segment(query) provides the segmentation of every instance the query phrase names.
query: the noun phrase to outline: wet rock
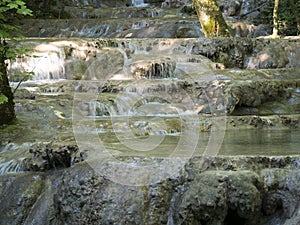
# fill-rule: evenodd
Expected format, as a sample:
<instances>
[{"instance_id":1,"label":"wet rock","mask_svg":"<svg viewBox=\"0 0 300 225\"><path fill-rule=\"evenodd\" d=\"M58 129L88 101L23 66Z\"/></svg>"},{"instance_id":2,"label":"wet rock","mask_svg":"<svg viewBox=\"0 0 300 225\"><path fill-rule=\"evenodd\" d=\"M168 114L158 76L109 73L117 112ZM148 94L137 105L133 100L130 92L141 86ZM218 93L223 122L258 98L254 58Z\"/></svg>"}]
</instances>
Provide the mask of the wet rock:
<instances>
[{"instance_id":1,"label":"wet rock","mask_svg":"<svg viewBox=\"0 0 300 225\"><path fill-rule=\"evenodd\" d=\"M294 41L290 40L282 42L279 40L275 40L271 42L267 38L266 40L262 39L257 39L255 45L256 46L255 53L251 56L245 62L245 67L253 69L260 68L272 68L293 67L299 65L293 60L298 57L298 53L299 55L298 49L299 43ZM284 51L281 50L284 49Z\"/></svg>"},{"instance_id":2,"label":"wet rock","mask_svg":"<svg viewBox=\"0 0 300 225\"><path fill-rule=\"evenodd\" d=\"M271 81L273 82L267 81L250 81L242 82L244 81L235 82L227 86L224 91L228 97L226 108L229 114L233 112L237 106L256 107L267 101L275 101L282 98L287 98L290 96L287 83L286 85L281 82Z\"/></svg>"},{"instance_id":3,"label":"wet rock","mask_svg":"<svg viewBox=\"0 0 300 225\"><path fill-rule=\"evenodd\" d=\"M102 178L97 176L91 171L86 167L81 167L80 170L75 168L74 173L75 177L72 177L72 171L67 172L62 180L62 185L57 192L55 198L56 212L56 220L59 220L61 218L65 218L65 219L56 224L60 224L65 223L70 224L74 223L81 224L88 221L90 222L95 221L99 213L98 211L103 203L97 207L85 207L85 210L83 212L83 207L87 204L93 204L90 200L91 196L97 191L99 186L103 183L108 182ZM79 209L80 211L74 212L75 209ZM90 218L87 217L86 214L90 214ZM103 201L107 202L104 197ZM92 199L96 200L95 198Z\"/></svg>"},{"instance_id":4,"label":"wet rock","mask_svg":"<svg viewBox=\"0 0 300 225\"><path fill-rule=\"evenodd\" d=\"M159 19L155 18L151 19L145 18L123 18L111 20L87 19L52 20L52 27L45 27L44 25L47 20L35 19L37 20L26 20L26 24L22 28L22 33L29 37L64 37L68 38L72 37L89 38L143 38L147 36L149 38L171 38L176 37L177 30L182 26L178 21L185 21L187 29L189 27L191 31L184 33L189 36L182 36L182 38L195 38L204 36L199 27L200 25L197 20L186 19L181 17L174 17L164 18L163 24Z\"/></svg>"},{"instance_id":5,"label":"wet rock","mask_svg":"<svg viewBox=\"0 0 300 225\"><path fill-rule=\"evenodd\" d=\"M254 173L247 171L234 172L210 171L199 175L196 179L191 182L187 188L187 191L183 194L181 203L179 207L178 218L177 224L223 224L224 221L231 220L228 210L232 211L242 220L254 220L260 211L262 203L261 200L262 183L259 177Z\"/></svg>"},{"instance_id":6,"label":"wet rock","mask_svg":"<svg viewBox=\"0 0 300 225\"><path fill-rule=\"evenodd\" d=\"M281 221L296 219L297 200L293 200L297 195L299 179L295 175L297 170L286 170L281 168L290 167L292 160L277 159L249 157L244 159L238 157L234 158L219 158L205 159L205 164L210 165L208 171L201 171L201 159L197 158L191 159L178 176L159 181L145 186L128 186L113 182L101 175L104 171L97 173L85 164L77 165L66 170L63 175L54 198L54 215L56 224L101 224L116 223L127 224L169 224L224 224L242 222L246 224L267 224L260 221L269 221L276 217L281 209L284 213L279 217ZM227 164L231 162L235 167L229 168ZM247 170L247 166L252 167L251 171ZM270 163L274 160L278 163ZM293 204L285 204L289 201Z\"/></svg>"},{"instance_id":7,"label":"wet rock","mask_svg":"<svg viewBox=\"0 0 300 225\"><path fill-rule=\"evenodd\" d=\"M72 80L81 80L86 71L88 66L86 62L82 60L72 60L71 62L67 62L65 66L65 68L66 78Z\"/></svg>"},{"instance_id":8,"label":"wet rock","mask_svg":"<svg viewBox=\"0 0 300 225\"><path fill-rule=\"evenodd\" d=\"M241 0L237 1L229 0L222 0L217 2L220 8L226 16L238 16L240 14L241 8L243 4L243 1Z\"/></svg>"},{"instance_id":9,"label":"wet rock","mask_svg":"<svg viewBox=\"0 0 300 225\"><path fill-rule=\"evenodd\" d=\"M16 90L16 92L14 94L14 98L23 99L27 99L34 100L36 97L37 96L33 93L25 89L21 90Z\"/></svg>"},{"instance_id":10,"label":"wet rock","mask_svg":"<svg viewBox=\"0 0 300 225\"><path fill-rule=\"evenodd\" d=\"M298 184L297 184L299 179L300 173L298 170L281 169L277 169L271 170L266 169L261 171L261 176L265 181L268 189L273 191L268 192L265 198L266 204L266 208L264 209L267 214L273 213L277 210L278 211L282 211L285 218L290 218L298 214L299 206L300 208L299 202L300 190ZM286 177L291 177L287 180Z\"/></svg>"},{"instance_id":11,"label":"wet rock","mask_svg":"<svg viewBox=\"0 0 300 225\"><path fill-rule=\"evenodd\" d=\"M253 38L261 38L264 36L268 36L272 34L272 31L268 25L261 24L257 26L252 23L246 22L232 22L232 24L231 26L233 35L238 38L242 37Z\"/></svg>"},{"instance_id":12,"label":"wet rock","mask_svg":"<svg viewBox=\"0 0 300 225\"><path fill-rule=\"evenodd\" d=\"M259 38L259 37L271 35L272 32L269 26L267 25L261 24L257 26L254 26L254 28L253 33L251 37L255 38Z\"/></svg>"},{"instance_id":13,"label":"wet rock","mask_svg":"<svg viewBox=\"0 0 300 225\"><path fill-rule=\"evenodd\" d=\"M293 129L297 129L299 126L299 120L298 116L292 115L288 116L284 116L281 118L282 116L267 116L247 115L241 115L243 116L238 116L230 117L229 121L228 122L229 127L228 128L232 127L239 128L243 127L244 128L268 128Z\"/></svg>"},{"instance_id":14,"label":"wet rock","mask_svg":"<svg viewBox=\"0 0 300 225\"><path fill-rule=\"evenodd\" d=\"M58 224L87 224L98 224L121 223L142 224L143 210L146 207L143 205L144 193L142 188L125 186L116 184L96 174L87 166L80 166L66 172L59 187L55 198L56 220L59 221Z\"/></svg>"},{"instance_id":15,"label":"wet rock","mask_svg":"<svg viewBox=\"0 0 300 225\"><path fill-rule=\"evenodd\" d=\"M138 61L134 62L131 66L131 71L134 75L135 78L139 78L156 79L170 78L174 76L175 66L176 65L174 61L170 60L161 60L157 59L156 61L152 60L148 62L146 61Z\"/></svg>"},{"instance_id":16,"label":"wet rock","mask_svg":"<svg viewBox=\"0 0 300 225\"><path fill-rule=\"evenodd\" d=\"M189 185L183 195L182 199L175 217L176 224L221 224L224 220L226 216L228 208L226 201L226 184L222 182L219 178L211 174L209 175L206 173L198 177L191 183Z\"/></svg>"},{"instance_id":17,"label":"wet rock","mask_svg":"<svg viewBox=\"0 0 300 225\"><path fill-rule=\"evenodd\" d=\"M194 45L192 50L192 54L200 54L206 56L215 62L223 63L227 67L236 67L243 68L244 61L247 57L253 50L253 44L251 40L252 39L243 38L239 39L233 39L235 40L226 39L222 40L218 39L203 39L198 43ZM222 43L221 45L220 40Z\"/></svg>"},{"instance_id":18,"label":"wet rock","mask_svg":"<svg viewBox=\"0 0 300 225\"><path fill-rule=\"evenodd\" d=\"M121 51L117 49L113 48L104 48L96 52L95 50L94 57L92 57L88 58L87 63L87 69L84 74L83 77L84 80L106 80L110 78L114 74L118 72L123 70L123 67L126 55Z\"/></svg>"},{"instance_id":19,"label":"wet rock","mask_svg":"<svg viewBox=\"0 0 300 225\"><path fill-rule=\"evenodd\" d=\"M296 118L292 118L287 116L280 116L281 120L283 125L291 128L298 128L299 126L299 122Z\"/></svg>"},{"instance_id":20,"label":"wet rock","mask_svg":"<svg viewBox=\"0 0 300 225\"><path fill-rule=\"evenodd\" d=\"M25 44L36 50L33 54L41 56L37 58L29 57L25 57L22 63L17 61L12 63L13 69L9 70L12 75L16 69L25 67L35 67L33 80L50 79L107 79L116 74L124 73L123 69L132 62L140 60L158 61L163 60L169 63L164 69L169 66L175 60L178 65L181 63L200 63L203 67L197 69L199 73L203 72L204 64L208 68L212 62L208 63L209 59L214 62L223 64L226 68L246 68L250 69L271 68L291 68L299 66L299 59L300 55L299 41L295 40L266 40L262 39L256 40L247 38L231 39L205 39L201 38L199 39L139 39L135 40L121 39L111 39L107 40L99 39L96 41L53 41L49 43L42 41L36 41L26 42ZM179 20L177 32L189 32L189 24ZM185 66L186 73L195 73L196 69L195 66L189 65ZM144 54L143 58L128 61L136 55L140 55ZM52 66L45 68L44 64ZM206 57L206 59L200 59L200 57ZM210 68L212 70L216 70L216 64L214 69ZM194 69L191 72L189 68Z\"/></svg>"},{"instance_id":21,"label":"wet rock","mask_svg":"<svg viewBox=\"0 0 300 225\"><path fill-rule=\"evenodd\" d=\"M111 181L104 175L105 171L95 171L86 163L77 164L62 171L52 172L47 180L40 174L31 173L0 176L1 213L0 224L39 224L42 220L44 224L107 224L112 223L129 224L218 224L222 225L240 223L252 225L257 224L262 225L269 224L273 221L281 221L281 224L291 224L296 225L299 221L299 157L238 157L192 157L177 175L169 177L141 186L130 186ZM164 161L167 167L171 165L171 161ZM157 163L163 163L160 159L153 159ZM133 160L118 158L120 160ZM112 168L102 168L110 170ZM144 159L135 159L139 161Z\"/></svg>"},{"instance_id":22,"label":"wet rock","mask_svg":"<svg viewBox=\"0 0 300 225\"><path fill-rule=\"evenodd\" d=\"M28 150L32 154L32 158L25 159L24 164L24 169L31 171L45 171L53 169L57 169L70 167L72 165L77 162L83 161L85 158L85 153L80 153L77 145L56 146L49 143L40 143L33 146Z\"/></svg>"},{"instance_id":23,"label":"wet rock","mask_svg":"<svg viewBox=\"0 0 300 225\"><path fill-rule=\"evenodd\" d=\"M250 56L249 61L247 64L247 69L251 69L264 68L268 69L269 68L281 68L286 67L286 66L289 62L288 56L286 52L282 50L282 46L281 46L275 45L277 46L271 46L266 48L262 51L257 54L257 56L251 57Z\"/></svg>"},{"instance_id":24,"label":"wet rock","mask_svg":"<svg viewBox=\"0 0 300 225\"><path fill-rule=\"evenodd\" d=\"M264 80L255 81L243 80L229 80L227 77L225 80L203 81L199 84L191 84L194 89L193 91L195 96L195 111L198 113L224 114L231 115L229 114L240 115L257 115L261 113L263 114L263 110L264 104L268 104L264 107L268 107L272 106L268 102L285 101L290 98L293 91L293 81L287 82ZM275 111L276 107L274 104L273 108Z\"/></svg>"},{"instance_id":25,"label":"wet rock","mask_svg":"<svg viewBox=\"0 0 300 225\"><path fill-rule=\"evenodd\" d=\"M182 6L187 4L191 2L190 0L166 0L162 2L161 5L162 8L174 8Z\"/></svg>"},{"instance_id":26,"label":"wet rock","mask_svg":"<svg viewBox=\"0 0 300 225\"><path fill-rule=\"evenodd\" d=\"M193 9L192 4L186 4L188 5L184 5L180 10L180 14L181 12L184 16L186 14L189 15L196 15L196 11Z\"/></svg>"},{"instance_id":27,"label":"wet rock","mask_svg":"<svg viewBox=\"0 0 300 225\"><path fill-rule=\"evenodd\" d=\"M125 0L107 0L97 1L89 0L85 1L79 0L67 0L65 3L66 5L80 7L85 7L92 6L96 8L97 7L122 7L126 6L126 3L131 1Z\"/></svg>"},{"instance_id":28,"label":"wet rock","mask_svg":"<svg viewBox=\"0 0 300 225\"><path fill-rule=\"evenodd\" d=\"M252 0L245 2L244 0L241 6L240 15L243 16L247 16L247 19L250 20L254 18L257 18L261 12L264 7L266 7L267 6L263 3L265 2L258 2L254 0Z\"/></svg>"},{"instance_id":29,"label":"wet rock","mask_svg":"<svg viewBox=\"0 0 300 225\"><path fill-rule=\"evenodd\" d=\"M167 12L162 10L158 8L148 7L147 8L143 7L136 8L132 7L122 8L119 7L115 8L97 8L87 7L83 8L79 7L66 7L65 10L72 18L93 19L99 19L103 18L107 19L108 18L112 19L121 18L153 18L160 17L164 16Z\"/></svg>"},{"instance_id":30,"label":"wet rock","mask_svg":"<svg viewBox=\"0 0 300 225\"><path fill-rule=\"evenodd\" d=\"M43 191L43 187L44 177L39 174L15 174L13 175L4 175L0 176L0 208L1 212L0 217L0 224L10 224L14 225L18 224L22 224L30 213L31 209Z\"/></svg>"}]
</instances>

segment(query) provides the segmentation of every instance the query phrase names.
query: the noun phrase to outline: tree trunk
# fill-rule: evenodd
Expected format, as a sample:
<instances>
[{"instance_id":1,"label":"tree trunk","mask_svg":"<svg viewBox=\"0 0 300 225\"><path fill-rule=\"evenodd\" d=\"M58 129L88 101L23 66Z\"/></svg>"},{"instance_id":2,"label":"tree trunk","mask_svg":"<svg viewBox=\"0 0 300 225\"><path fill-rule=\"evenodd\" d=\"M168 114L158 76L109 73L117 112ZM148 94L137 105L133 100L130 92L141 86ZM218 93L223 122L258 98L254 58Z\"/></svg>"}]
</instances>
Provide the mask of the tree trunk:
<instances>
[{"instance_id":1,"label":"tree trunk","mask_svg":"<svg viewBox=\"0 0 300 225\"><path fill-rule=\"evenodd\" d=\"M202 28L206 38L215 37L231 37L231 35L230 31L218 6L215 0L193 0L193 7L194 7L196 11Z\"/></svg>"},{"instance_id":2,"label":"tree trunk","mask_svg":"<svg viewBox=\"0 0 300 225\"><path fill-rule=\"evenodd\" d=\"M64 0L59 0L57 4L58 6L58 12L59 10L58 15L58 19L61 19L62 17L63 12L64 14L64 7L65 5Z\"/></svg>"},{"instance_id":3,"label":"tree trunk","mask_svg":"<svg viewBox=\"0 0 300 225\"><path fill-rule=\"evenodd\" d=\"M0 105L0 125L7 124L11 123L16 117L15 116L14 105L13 98L13 94L9 84L7 73L5 61L6 57L5 58L6 52L6 44L3 40L0 44L4 47L2 52L0 52L0 94L1 94L5 95L8 99L8 101L1 104Z\"/></svg>"},{"instance_id":4,"label":"tree trunk","mask_svg":"<svg viewBox=\"0 0 300 225\"><path fill-rule=\"evenodd\" d=\"M279 0L275 0L274 4L273 15L273 23L274 27L273 28L273 32L272 36L275 38L278 37L278 14Z\"/></svg>"},{"instance_id":5,"label":"tree trunk","mask_svg":"<svg viewBox=\"0 0 300 225\"><path fill-rule=\"evenodd\" d=\"M50 14L51 9L50 11L51 7L50 6L50 0L43 0L43 6L41 12L42 10L44 17L46 15L47 16L51 15Z\"/></svg>"}]
</instances>

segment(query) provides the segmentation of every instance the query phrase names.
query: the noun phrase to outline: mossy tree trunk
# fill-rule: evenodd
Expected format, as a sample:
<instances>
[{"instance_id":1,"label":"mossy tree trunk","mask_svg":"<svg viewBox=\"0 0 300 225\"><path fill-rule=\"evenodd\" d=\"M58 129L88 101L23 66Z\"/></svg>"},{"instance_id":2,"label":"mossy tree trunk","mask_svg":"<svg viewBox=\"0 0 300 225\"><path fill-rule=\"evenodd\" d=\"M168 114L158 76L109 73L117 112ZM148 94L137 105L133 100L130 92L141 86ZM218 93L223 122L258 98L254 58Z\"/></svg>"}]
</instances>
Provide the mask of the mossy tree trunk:
<instances>
[{"instance_id":1,"label":"mossy tree trunk","mask_svg":"<svg viewBox=\"0 0 300 225\"><path fill-rule=\"evenodd\" d=\"M221 11L215 0L193 0L193 7L194 7L196 11L202 28L206 38L215 37L231 37L231 33L229 28L226 22L225 21Z\"/></svg>"},{"instance_id":2,"label":"mossy tree trunk","mask_svg":"<svg viewBox=\"0 0 300 225\"><path fill-rule=\"evenodd\" d=\"M10 124L16 117L15 116L14 106L13 95L11 88L9 85L9 82L7 74L7 70L5 62L6 58L6 49L7 51L6 43L5 41L1 41L0 43L2 51L0 53L0 94L5 96L8 100L0 104L0 125L6 124Z\"/></svg>"}]
</instances>

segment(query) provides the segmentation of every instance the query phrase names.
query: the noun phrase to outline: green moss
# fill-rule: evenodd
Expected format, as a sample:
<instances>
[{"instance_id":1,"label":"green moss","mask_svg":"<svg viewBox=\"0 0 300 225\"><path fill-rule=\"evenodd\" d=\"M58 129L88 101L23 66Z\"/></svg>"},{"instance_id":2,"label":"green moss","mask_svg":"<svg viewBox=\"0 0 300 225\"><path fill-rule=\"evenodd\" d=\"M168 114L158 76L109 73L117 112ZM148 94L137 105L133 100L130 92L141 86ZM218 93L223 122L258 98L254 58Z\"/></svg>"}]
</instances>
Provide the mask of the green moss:
<instances>
[{"instance_id":1,"label":"green moss","mask_svg":"<svg viewBox=\"0 0 300 225\"><path fill-rule=\"evenodd\" d=\"M208 22L202 25L204 30L206 33L208 37L214 37L215 35L215 21L212 19L211 18Z\"/></svg>"},{"instance_id":2,"label":"green moss","mask_svg":"<svg viewBox=\"0 0 300 225\"><path fill-rule=\"evenodd\" d=\"M20 127L16 124L14 124L10 125L0 126L0 134L10 134L18 130L19 128Z\"/></svg>"},{"instance_id":3,"label":"green moss","mask_svg":"<svg viewBox=\"0 0 300 225\"><path fill-rule=\"evenodd\" d=\"M197 0L193 0L193 6L196 10L198 17L206 37L208 38L215 37L229 37L232 35L231 34L226 23L218 6L215 0L203 1Z\"/></svg>"},{"instance_id":4,"label":"green moss","mask_svg":"<svg viewBox=\"0 0 300 225\"><path fill-rule=\"evenodd\" d=\"M226 66L227 65L229 60L228 61L229 57L228 53L222 52L221 53L220 51L219 56L217 60L217 62L224 64Z\"/></svg>"},{"instance_id":5,"label":"green moss","mask_svg":"<svg viewBox=\"0 0 300 225\"><path fill-rule=\"evenodd\" d=\"M0 104L4 103L8 101L8 98L4 95L0 93Z\"/></svg>"}]
</instances>

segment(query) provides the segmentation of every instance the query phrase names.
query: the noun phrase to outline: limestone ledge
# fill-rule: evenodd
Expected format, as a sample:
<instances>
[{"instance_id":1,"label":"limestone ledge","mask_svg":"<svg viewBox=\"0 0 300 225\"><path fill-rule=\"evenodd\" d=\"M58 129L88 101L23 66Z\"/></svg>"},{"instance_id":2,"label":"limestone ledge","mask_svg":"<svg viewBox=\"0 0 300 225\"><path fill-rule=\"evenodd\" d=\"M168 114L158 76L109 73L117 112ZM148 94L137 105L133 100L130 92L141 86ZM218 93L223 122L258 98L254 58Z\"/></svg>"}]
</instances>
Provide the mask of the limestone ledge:
<instances>
[{"instance_id":1,"label":"limestone ledge","mask_svg":"<svg viewBox=\"0 0 300 225\"><path fill-rule=\"evenodd\" d=\"M176 168L173 173L163 179L147 183L142 186L128 186L123 183L125 179L120 176L119 183L111 181L104 175L107 171L93 170L88 163L79 163L67 169L54 171L50 173L30 173L0 176L1 212L0 219L11 224L33 224L37 217L44 224L182 224L247 224L274 224L297 225L299 221L299 193L300 189L299 156L277 157L252 157L238 156L236 157L197 157L189 159L185 165L178 163L178 159L163 160L158 158L154 159L124 158L117 158L117 163L125 162L134 163L137 167L147 164ZM114 164L110 164L109 172L114 172ZM146 169L143 173L150 173ZM132 179L129 174L128 180ZM139 176L133 179L138 180Z\"/></svg>"}]
</instances>

